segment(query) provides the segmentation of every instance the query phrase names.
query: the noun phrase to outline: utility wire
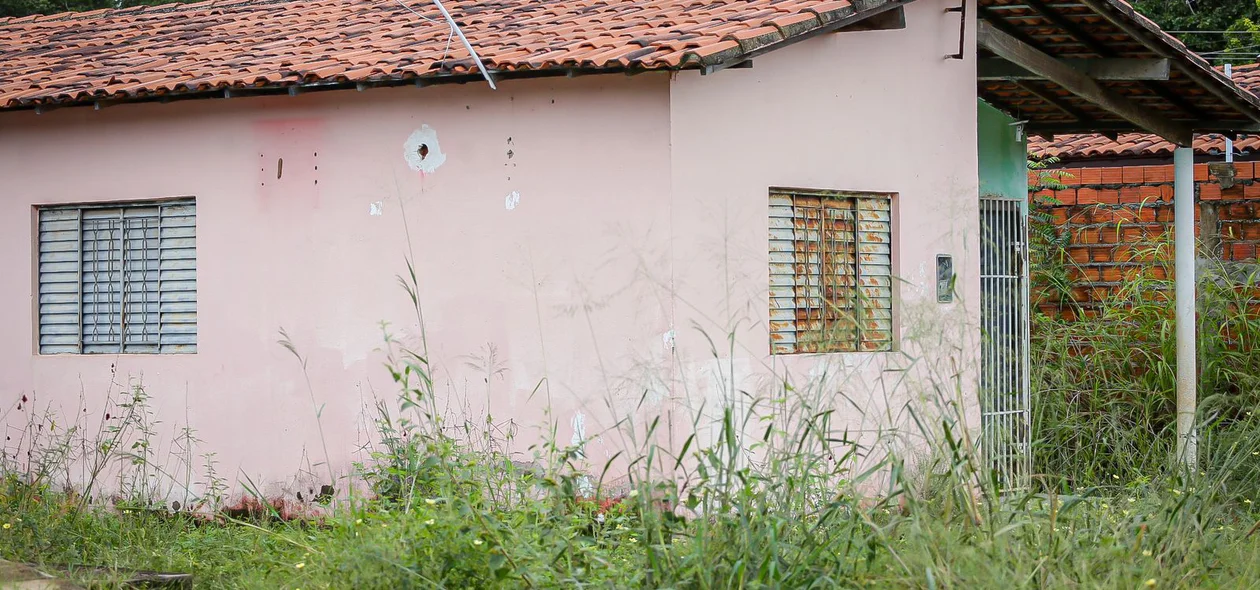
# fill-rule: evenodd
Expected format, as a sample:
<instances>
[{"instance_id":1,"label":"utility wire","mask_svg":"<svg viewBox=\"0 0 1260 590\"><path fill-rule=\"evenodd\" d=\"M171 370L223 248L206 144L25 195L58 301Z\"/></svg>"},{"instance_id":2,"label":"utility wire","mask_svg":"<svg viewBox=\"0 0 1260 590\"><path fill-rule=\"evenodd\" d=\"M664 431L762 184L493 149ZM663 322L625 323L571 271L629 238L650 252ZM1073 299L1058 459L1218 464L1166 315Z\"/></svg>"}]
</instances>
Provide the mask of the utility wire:
<instances>
[{"instance_id":1,"label":"utility wire","mask_svg":"<svg viewBox=\"0 0 1260 590\"><path fill-rule=\"evenodd\" d=\"M432 0L445 18L452 33L460 38L483 76L493 90L497 90L494 80L473 47L455 21L439 0ZM401 0L395 0L398 4L413 14L426 21L435 24L439 22L421 14L410 7ZM446 59L452 38L449 34L442 61Z\"/></svg>"}]
</instances>

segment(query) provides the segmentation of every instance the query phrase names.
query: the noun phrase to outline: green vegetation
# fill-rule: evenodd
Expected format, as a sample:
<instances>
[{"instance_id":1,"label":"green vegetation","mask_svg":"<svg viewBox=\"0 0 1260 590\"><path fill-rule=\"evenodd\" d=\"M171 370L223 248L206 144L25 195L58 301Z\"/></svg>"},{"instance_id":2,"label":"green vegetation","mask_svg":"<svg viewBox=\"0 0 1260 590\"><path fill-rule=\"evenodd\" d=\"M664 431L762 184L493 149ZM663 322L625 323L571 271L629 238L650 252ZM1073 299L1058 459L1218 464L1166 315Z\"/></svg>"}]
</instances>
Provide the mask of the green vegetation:
<instances>
[{"instance_id":1,"label":"green vegetation","mask_svg":"<svg viewBox=\"0 0 1260 590\"><path fill-rule=\"evenodd\" d=\"M12 16L17 17L35 14L50 14L64 12L81 12L109 8L126 8L135 6L158 5L172 3L168 0L0 0L0 18Z\"/></svg>"},{"instance_id":2,"label":"green vegetation","mask_svg":"<svg viewBox=\"0 0 1260 590\"><path fill-rule=\"evenodd\" d=\"M1140 12L1168 31L1203 31L1175 34L1192 50L1202 54L1215 62L1252 63L1260 52L1260 31L1256 25L1260 20L1260 1L1254 0L1135 0L1132 4Z\"/></svg>"},{"instance_id":3,"label":"green vegetation","mask_svg":"<svg viewBox=\"0 0 1260 590\"><path fill-rule=\"evenodd\" d=\"M855 492L864 475L837 473L826 455L828 444L804 426L792 436L779 432L762 468L741 467L729 454L732 437L695 453L694 485L687 490L642 482L615 500L582 500L575 472L561 468L522 469L492 456L464 451L450 439L425 433L418 423L408 442L363 476L383 492L371 500L360 497L341 504L324 517L283 521L281 512L261 505L202 517L139 506L101 506L11 473L0 487L0 557L49 565L80 564L194 573L199 587L308 588L373 587L662 587L685 588L773 587L1014 588L1020 587L1157 588L1242 587L1260 577L1252 504L1255 477L1237 467L1260 450L1260 437L1239 437L1239 444L1216 454L1206 473L1181 476L1131 448L1115 450L1153 467L1149 473L1111 468L1119 463L1084 454L1082 462L1097 462L1098 484L1060 494L1052 488L999 500L980 483L961 445L941 455L926 481L911 484L908 474L895 475L893 494L862 501ZM79 572L70 578L102 585L101 576ZM679 503L687 521L664 508ZM1256 423L1246 420L1237 432L1255 432ZM728 434L735 416L727 414Z\"/></svg>"}]
</instances>

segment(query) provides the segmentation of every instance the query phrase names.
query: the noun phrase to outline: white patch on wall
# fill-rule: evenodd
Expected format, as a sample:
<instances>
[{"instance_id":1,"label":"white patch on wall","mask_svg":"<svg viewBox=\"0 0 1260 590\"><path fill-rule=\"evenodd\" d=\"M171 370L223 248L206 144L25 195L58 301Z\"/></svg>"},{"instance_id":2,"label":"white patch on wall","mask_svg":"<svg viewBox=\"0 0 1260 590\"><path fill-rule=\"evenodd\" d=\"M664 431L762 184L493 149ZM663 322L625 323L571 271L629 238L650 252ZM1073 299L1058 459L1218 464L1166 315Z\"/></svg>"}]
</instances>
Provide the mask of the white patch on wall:
<instances>
[{"instance_id":1,"label":"white patch on wall","mask_svg":"<svg viewBox=\"0 0 1260 590\"><path fill-rule=\"evenodd\" d=\"M671 329L662 335L662 342L663 346L666 351L673 351L675 346L675 340L676 334L675 330Z\"/></svg>"},{"instance_id":2,"label":"white patch on wall","mask_svg":"<svg viewBox=\"0 0 1260 590\"><path fill-rule=\"evenodd\" d=\"M572 419L571 423L573 434L571 438L571 445L579 449L577 453L579 458L584 458L584 453L580 450L585 441L585 420L584 415L580 412L576 412Z\"/></svg>"},{"instance_id":3,"label":"white patch on wall","mask_svg":"<svg viewBox=\"0 0 1260 590\"><path fill-rule=\"evenodd\" d=\"M373 216L379 216L383 215L383 201L377 201L370 203L369 215Z\"/></svg>"},{"instance_id":4,"label":"white patch on wall","mask_svg":"<svg viewBox=\"0 0 1260 590\"><path fill-rule=\"evenodd\" d=\"M920 296L927 296L929 293L929 287L935 284L934 280L929 279L929 270L926 262L921 261L918 268L918 278L917 276L918 291Z\"/></svg>"},{"instance_id":5,"label":"white patch on wall","mask_svg":"<svg viewBox=\"0 0 1260 590\"><path fill-rule=\"evenodd\" d=\"M513 191L505 197L505 209L510 211L515 209L519 203L520 199L520 195L518 191Z\"/></svg>"},{"instance_id":6,"label":"white patch on wall","mask_svg":"<svg viewBox=\"0 0 1260 590\"><path fill-rule=\"evenodd\" d=\"M432 173L445 162L446 156L442 151L436 135L436 131L427 125L423 125L409 136L404 145L404 159L412 170L425 173Z\"/></svg>"},{"instance_id":7,"label":"white patch on wall","mask_svg":"<svg viewBox=\"0 0 1260 590\"><path fill-rule=\"evenodd\" d=\"M577 478L577 482L579 493L587 497L593 496L595 491L595 487L589 476L582 475Z\"/></svg>"}]
</instances>

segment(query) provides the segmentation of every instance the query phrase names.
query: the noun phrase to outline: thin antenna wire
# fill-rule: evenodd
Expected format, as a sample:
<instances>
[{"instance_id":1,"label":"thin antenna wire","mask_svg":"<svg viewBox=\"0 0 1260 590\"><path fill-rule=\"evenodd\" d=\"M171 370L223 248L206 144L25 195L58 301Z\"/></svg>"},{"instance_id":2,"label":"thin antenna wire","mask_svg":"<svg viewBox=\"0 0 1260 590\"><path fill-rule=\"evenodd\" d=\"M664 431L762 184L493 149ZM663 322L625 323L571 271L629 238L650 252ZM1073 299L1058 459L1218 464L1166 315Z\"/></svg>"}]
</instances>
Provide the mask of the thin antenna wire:
<instances>
[{"instance_id":1,"label":"thin antenna wire","mask_svg":"<svg viewBox=\"0 0 1260 590\"><path fill-rule=\"evenodd\" d=\"M485 79L493 90L497 90L496 84L480 58L473 47L457 24L439 0L432 0L445 18L451 31L459 37L470 54ZM398 4L413 14L426 21L435 24L439 22L421 14L410 7L401 0L395 0ZM451 38L449 34L442 60L444 61L449 52Z\"/></svg>"},{"instance_id":2,"label":"thin antenna wire","mask_svg":"<svg viewBox=\"0 0 1260 590\"><path fill-rule=\"evenodd\" d=\"M450 26L456 33L463 43L480 70L483 76L493 90L497 90L494 80L471 44L467 39L457 24L443 5L440 0L432 0L447 20Z\"/></svg>"}]
</instances>

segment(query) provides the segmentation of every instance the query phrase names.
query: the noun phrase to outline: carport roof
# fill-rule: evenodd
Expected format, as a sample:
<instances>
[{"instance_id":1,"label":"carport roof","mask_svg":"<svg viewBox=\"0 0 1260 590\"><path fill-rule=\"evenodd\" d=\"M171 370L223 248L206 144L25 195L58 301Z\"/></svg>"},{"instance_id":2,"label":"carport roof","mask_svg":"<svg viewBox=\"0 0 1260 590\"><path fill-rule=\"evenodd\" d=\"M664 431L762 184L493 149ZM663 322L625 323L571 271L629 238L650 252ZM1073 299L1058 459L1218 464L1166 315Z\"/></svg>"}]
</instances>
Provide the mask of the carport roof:
<instances>
[{"instance_id":1,"label":"carport roof","mask_svg":"<svg viewBox=\"0 0 1260 590\"><path fill-rule=\"evenodd\" d=\"M1240 133L1260 129L1260 98L1237 87L1205 60L1121 0L978 0L978 94L987 102L1026 122L1028 133L1051 137L1055 134L1150 132L1179 144L1188 144L1191 132Z\"/></svg>"}]
</instances>

